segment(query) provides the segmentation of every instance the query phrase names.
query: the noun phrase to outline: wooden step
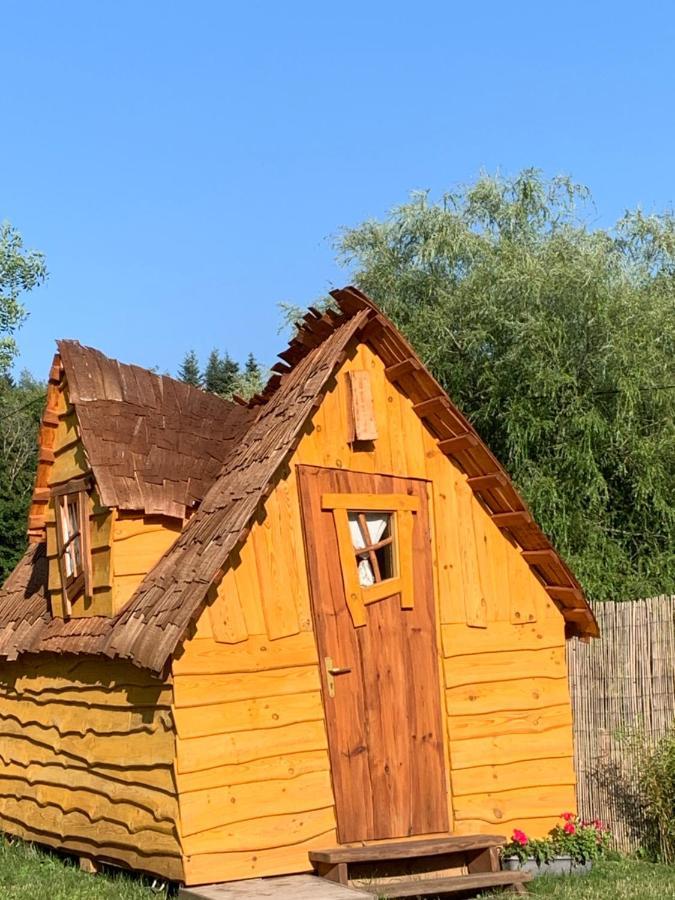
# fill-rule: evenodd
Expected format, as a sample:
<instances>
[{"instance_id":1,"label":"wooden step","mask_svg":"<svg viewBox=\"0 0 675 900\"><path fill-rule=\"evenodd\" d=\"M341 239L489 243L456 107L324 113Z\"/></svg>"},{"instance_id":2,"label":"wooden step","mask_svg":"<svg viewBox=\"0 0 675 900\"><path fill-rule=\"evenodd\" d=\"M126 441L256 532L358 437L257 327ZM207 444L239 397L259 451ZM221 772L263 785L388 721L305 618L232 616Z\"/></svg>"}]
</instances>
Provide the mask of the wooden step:
<instances>
[{"instance_id":1,"label":"wooden step","mask_svg":"<svg viewBox=\"0 0 675 900\"><path fill-rule=\"evenodd\" d=\"M515 893L526 894L524 883L530 880L532 876L528 873L520 872L498 871L456 876L434 879L403 879L399 881L379 882L375 879L363 884L364 888L381 898L386 898L425 897L480 890L485 888L500 887L511 888Z\"/></svg>"},{"instance_id":2,"label":"wooden step","mask_svg":"<svg viewBox=\"0 0 675 900\"><path fill-rule=\"evenodd\" d=\"M449 836L440 838L395 842L388 842L352 847L344 846L308 852L311 863L336 864L418 858L462 853L503 846L507 840L504 836L494 835L468 835L466 836Z\"/></svg>"}]
</instances>

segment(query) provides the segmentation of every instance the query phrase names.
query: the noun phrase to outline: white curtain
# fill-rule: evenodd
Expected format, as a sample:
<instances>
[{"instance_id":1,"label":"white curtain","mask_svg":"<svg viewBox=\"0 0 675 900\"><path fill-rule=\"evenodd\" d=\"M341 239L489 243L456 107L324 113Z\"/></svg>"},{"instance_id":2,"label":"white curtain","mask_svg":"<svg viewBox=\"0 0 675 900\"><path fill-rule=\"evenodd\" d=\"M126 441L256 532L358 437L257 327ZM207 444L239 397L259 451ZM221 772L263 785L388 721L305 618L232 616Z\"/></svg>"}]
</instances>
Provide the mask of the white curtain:
<instances>
[{"instance_id":1,"label":"white curtain","mask_svg":"<svg viewBox=\"0 0 675 900\"><path fill-rule=\"evenodd\" d=\"M371 544L377 543L382 537L389 522L389 515L385 513L364 513ZM367 587L375 584L375 575L367 554L359 558L358 566L359 580L361 586ZM358 551L366 546L359 525L357 513L350 512L348 516L351 537L354 549Z\"/></svg>"}]
</instances>

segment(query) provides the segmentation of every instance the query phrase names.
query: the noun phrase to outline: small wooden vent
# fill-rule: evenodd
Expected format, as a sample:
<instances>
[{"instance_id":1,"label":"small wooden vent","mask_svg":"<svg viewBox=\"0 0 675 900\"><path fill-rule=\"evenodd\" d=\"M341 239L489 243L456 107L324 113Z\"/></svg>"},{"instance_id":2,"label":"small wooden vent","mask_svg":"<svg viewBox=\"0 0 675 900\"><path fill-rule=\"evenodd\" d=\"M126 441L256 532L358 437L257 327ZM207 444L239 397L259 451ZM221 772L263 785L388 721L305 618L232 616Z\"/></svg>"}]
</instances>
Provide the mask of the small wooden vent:
<instances>
[{"instance_id":1,"label":"small wooden vent","mask_svg":"<svg viewBox=\"0 0 675 900\"><path fill-rule=\"evenodd\" d=\"M347 372L347 382L349 386L351 417L351 433L349 437L350 444L356 441L372 441L377 439L378 435L369 373L364 370L354 370Z\"/></svg>"}]
</instances>

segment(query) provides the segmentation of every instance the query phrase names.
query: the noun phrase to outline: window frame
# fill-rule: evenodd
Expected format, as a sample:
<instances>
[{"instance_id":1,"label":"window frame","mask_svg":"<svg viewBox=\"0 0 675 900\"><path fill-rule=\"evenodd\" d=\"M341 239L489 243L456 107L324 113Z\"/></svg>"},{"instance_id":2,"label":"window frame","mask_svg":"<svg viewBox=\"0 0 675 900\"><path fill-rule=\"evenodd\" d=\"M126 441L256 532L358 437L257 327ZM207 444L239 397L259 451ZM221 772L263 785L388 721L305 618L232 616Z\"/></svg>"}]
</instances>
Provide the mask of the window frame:
<instances>
[{"instance_id":1,"label":"window frame","mask_svg":"<svg viewBox=\"0 0 675 900\"><path fill-rule=\"evenodd\" d=\"M336 533L346 601L355 627L366 625L367 605L400 593L402 609L412 609L414 604L413 555L413 515L419 512L420 502L418 497L406 494L383 494L332 493L322 495L321 502L323 510L332 512ZM354 547L349 522L349 513L362 513L373 512L391 515L392 547L396 575L368 586L361 585L358 570L358 551Z\"/></svg>"},{"instance_id":2,"label":"window frame","mask_svg":"<svg viewBox=\"0 0 675 900\"><path fill-rule=\"evenodd\" d=\"M72 604L82 592L87 599L92 597L91 541L89 530L89 479L81 478L72 480L64 484L52 487L51 492L54 504L58 566L61 580L63 612L65 617L72 615ZM78 531L71 533L71 510L74 506ZM77 562L77 552L75 543L79 538L79 566ZM73 570L68 572L67 557Z\"/></svg>"}]
</instances>

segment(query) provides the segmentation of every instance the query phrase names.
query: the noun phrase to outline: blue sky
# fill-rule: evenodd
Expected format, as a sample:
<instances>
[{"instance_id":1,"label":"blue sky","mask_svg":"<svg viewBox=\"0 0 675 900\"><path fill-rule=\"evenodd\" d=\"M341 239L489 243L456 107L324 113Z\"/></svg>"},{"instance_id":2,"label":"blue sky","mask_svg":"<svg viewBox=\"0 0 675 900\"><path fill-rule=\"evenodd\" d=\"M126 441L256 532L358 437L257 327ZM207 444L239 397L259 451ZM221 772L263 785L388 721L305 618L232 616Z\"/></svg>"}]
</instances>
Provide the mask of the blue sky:
<instances>
[{"instance_id":1,"label":"blue sky","mask_svg":"<svg viewBox=\"0 0 675 900\"><path fill-rule=\"evenodd\" d=\"M28 244L46 252L50 283L28 297L31 318L19 334L21 364L43 378L48 372L55 337L74 337L123 360L174 372L186 349L194 347L203 358L215 344L242 360L250 349L269 364L280 347L278 302L286 299L304 305L349 278L335 263L330 238L339 228L383 215L416 188L438 193L485 170L513 173L528 165L570 175L592 187L600 225L610 224L629 206L657 210L671 206L675 189L674 41L675 7L669 2L466 3L442 2L241 3L162 0L99 2L3 0L0 28L0 57L3 73L0 151L0 219L10 219Z\"/></svg>"}]
</instances>

